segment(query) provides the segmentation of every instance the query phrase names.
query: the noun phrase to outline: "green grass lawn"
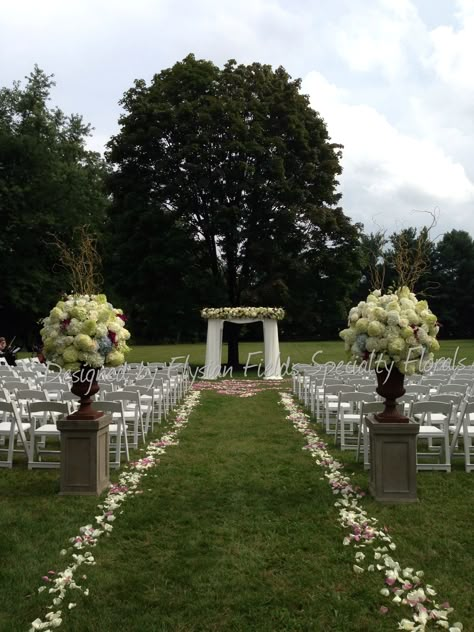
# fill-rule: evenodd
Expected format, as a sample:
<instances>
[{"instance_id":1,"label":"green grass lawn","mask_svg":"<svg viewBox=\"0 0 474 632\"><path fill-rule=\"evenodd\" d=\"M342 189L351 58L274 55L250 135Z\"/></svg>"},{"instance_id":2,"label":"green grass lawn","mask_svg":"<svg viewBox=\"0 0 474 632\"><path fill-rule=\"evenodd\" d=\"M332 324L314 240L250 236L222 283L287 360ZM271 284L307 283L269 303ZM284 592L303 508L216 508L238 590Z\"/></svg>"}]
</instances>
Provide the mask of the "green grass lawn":
<instances>
[{"instance_id":1,"label":"green grass lawn","mask_svg":"<svg viewBox=\"0 0 474 632\"><path fill-rule=\"evenodd\" d=\"M304 440L285 419L276 391L268 391L251 398L237 398L206 392L182 434L180 445L169 449L159 465L145 480L142 494L126 502L110 538L103 538L92 552L98 564L85 570L90 596L76 595L77 608L66 613L62 629L68 632L207 632L290 631L381 632L395 629L403 614L379 595L384 579L378 574L353 574L353 551L341 544L345 534L338 524L334 496L308 452L302 450ZM93 522L99 499L92 497L59 497L59 471L27 470L23 459L11 470L0 470L0 515L2 530L0 541L0 632L26 632L35 618L44 617L48 596L36 592L48 570L62 570L70 560L59 555L81 526ZM389 529L398 548L394 556L403 565L422 570L443 601L449 601L456 610L449 621L463 621L465 632L473 629L474 558L470 554L474 490L472 475L464 473L461 463L455 464L453 473L425 472L418 474L419 503L412 505L380 505L367 496L362 502L367 511ZM190 352L192 364L204 361L204 344L178 347L135 347L133 360L163 361ZM328 360L338 361L342 342L282 344L282 357L288 353L294 361L310 362L313 352L323 348ZM350 453L333 450L356 483L367 490L368 476ZM464 356L474 358L473 343L461 342ZM245 352L259 349L258 344L244 344ZM379 614L380 605L390 605L388 615Z\"/></svg>"},{"instance_id":2,"label":"green grass lawn","mask_svg":"<svg viewBox=\"0 0 474 632\"><path fill-rule=\"evenodd\" d=\"M289 361L290 365L298 362L311 363L313 359L321 363L329 361L337 362L346 360L343 342L337 341L292 342L280 342L281 363ZM172 345L136 346L131 343L132 350L127 359L131 362L152 361L158 362L169 361L173 358L181 358L175 361L183 361L188 355L190 364L194 366L203 366L205 362L205 343ZM469 364L474 363L474 340L450 340L448 341L440 341L441 348L436 358L456 358L458 362L463 359L464 363ZM239 347L239 356L241 364L258 364L259 360L263 358L263 339L262 342L240 342ZM227 345L223 344L222 361L225 362L227 358ZM260 351L260 355L248 355Z\"/></svg>"}]
</instances>

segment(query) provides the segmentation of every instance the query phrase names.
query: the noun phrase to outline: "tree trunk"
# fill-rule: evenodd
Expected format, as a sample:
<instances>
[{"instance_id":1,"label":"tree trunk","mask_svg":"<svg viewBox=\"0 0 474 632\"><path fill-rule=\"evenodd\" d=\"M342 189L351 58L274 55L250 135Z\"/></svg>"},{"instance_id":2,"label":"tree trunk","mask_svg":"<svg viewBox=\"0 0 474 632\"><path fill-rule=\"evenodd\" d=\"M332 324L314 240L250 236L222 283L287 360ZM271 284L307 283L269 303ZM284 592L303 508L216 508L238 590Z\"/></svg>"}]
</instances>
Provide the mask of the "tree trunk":
<instances>
[{"instance_id":1,"label":"tree trunk","mask_svg":"<svg viewBox=\"0 0 474 632\"><path fill-rule=\"evenodd\" d=\"M239 370L239 342L240 324L227 322L225 324L228 346L228 355L227 366L230 367L234 370Z\"/></svg>"}]
</instances>

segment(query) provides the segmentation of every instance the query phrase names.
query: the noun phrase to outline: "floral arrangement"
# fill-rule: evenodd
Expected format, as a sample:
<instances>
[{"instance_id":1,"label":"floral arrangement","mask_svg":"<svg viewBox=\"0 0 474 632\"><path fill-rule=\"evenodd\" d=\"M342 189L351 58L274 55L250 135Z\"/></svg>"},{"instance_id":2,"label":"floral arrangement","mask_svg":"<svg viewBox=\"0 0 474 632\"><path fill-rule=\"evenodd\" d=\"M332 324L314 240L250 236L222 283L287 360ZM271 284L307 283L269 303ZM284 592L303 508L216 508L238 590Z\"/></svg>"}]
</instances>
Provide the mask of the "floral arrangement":
<instances>
[{"instance_id":1,"label":"floral arrangement","mask_svg":"<svg viewBox=\"0 0 474 632\"><path fill-rule=\"evenodd\" d=\"M201 312L201 316L206 319L223 319L246 318L258 318L278 320L282 320L285 316L285 312L282 308L268 307L224 307L220 308L204 308Z\"/></svg>"},{"instance_id":2,"label":"floral arrangement","mask_svg":"<svg viewBox=\"0 0 474 632\"><path fill-rule=\"evenodd\" d=\"M433 353L439 350L440 346L436 339L439 329L437 318L430 310L426 301L417 299L414 293L406 287L402 287L392 293L382 294L380 290L372 291L366 299L350 310L348 320L348 328L341 331L339 336L344 340L346 351L350 353L351 359L357 362L369 361L393 364L403 374L423 373L433 362Z\"/></svg>"},{"instance_id":3,"label":"floral arrangement","mask_svg":"<svg viewBox=\"0 0 474 632\"><path fill-rule=\"evenodd\" d=\"M126 353L130 350L126 343L131 334L125 327L126 318L121 310L115 308L108 302L105 295L71 294L59 301L47 317L42 320L43 326L40 333L44 344L43 353L47 360L67 370L75 371L86 365L93 368L100 368L104 366L115 367L124 363Z\"/></svg>"}]
</instances>

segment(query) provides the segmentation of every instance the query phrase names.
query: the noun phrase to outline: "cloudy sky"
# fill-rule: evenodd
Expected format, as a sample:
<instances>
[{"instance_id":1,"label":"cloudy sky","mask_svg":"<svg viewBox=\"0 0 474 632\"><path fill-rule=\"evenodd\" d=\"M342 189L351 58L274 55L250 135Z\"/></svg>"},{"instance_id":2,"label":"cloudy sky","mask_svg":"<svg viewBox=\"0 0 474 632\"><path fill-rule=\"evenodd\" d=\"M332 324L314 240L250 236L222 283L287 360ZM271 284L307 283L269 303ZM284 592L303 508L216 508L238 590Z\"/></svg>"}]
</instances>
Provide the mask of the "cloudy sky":
<instances>
[{"instance_id":1,"label":"cloudy sky","mask_svg":"<svg viewBox=\"0 0 474 632\"><path fill-rule=\"evenodd\" d=\"M340 182L344 210L353 220L363 222L367 231L378 226L390 231L431 221L426 212L440 214L433 236L452 229L467 229L474 237L474 71L474 0L0 0L0 86L10 86L30 73L35 63L56 80L52 103L67 113L78 112L95 128L89 145L101 152L106 142L118 129L119 100L137 77L150 81L151 77L191 53L221 66L232 57L240 63L260 62L283 67L295 78L302 78L302 91L310 96L312 106L324 117L332 140L344 145L343 172Z\"/></svg>"}]
</instances>

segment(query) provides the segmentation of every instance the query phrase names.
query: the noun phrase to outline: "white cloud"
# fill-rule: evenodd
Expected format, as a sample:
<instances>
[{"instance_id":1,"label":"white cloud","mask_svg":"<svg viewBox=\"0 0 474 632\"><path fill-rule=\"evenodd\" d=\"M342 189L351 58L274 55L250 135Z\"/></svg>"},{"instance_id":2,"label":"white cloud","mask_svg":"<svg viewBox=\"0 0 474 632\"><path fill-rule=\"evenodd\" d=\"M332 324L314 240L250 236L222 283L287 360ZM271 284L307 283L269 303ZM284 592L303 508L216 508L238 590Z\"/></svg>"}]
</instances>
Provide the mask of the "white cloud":
<instances>
[{"instance_id":1,"label":"white cloud","mask_svg":"<svg viewBox=\"0 0 474 632\"><path fill-rule=\"evenodd\" d=\"M7 85L29 73L35 62L49 74L54 72L57 83L51 101L65 112L80 112L96 129L89 145L98 151L116 130L120 109L117 102L137 77L148 80L191 52L220 66L231 57L242 63L258 62L284 66L293 77L305 77L302 91L310 93L313 107L324 115L332 139L345 145L341 181L343 207L352 218L370 223L371 217L382 209L391 218L400 218L415 208L430 210L438 206L447 229L466 226L474 235L473 203L474 161L472 157L474 126L472 111L474 80L470 62L474 57L474 0L339 0L333 3L308 0L242 0L236 3L217 0L68 0L19 0L3 3L0 27L0 85Z\"/></svg>"},{"instance_id":2,"label":"white cloud","mask_svg":"<svg viewBox=\"0 0 474 632\"><path fill-rule=\"evenodd\" d=\"M474 54L474 0L456 0L454 4L458 10L454 10L455 23L441 25L431 31L430 35L432 50L427 59L428 66L432 68L440 80L450 89L456 92L456 98L464 101L468 98L472 99L474 91L474 75L472 71L472 61Z\"/></svg>"},{"instance_id":3,"label":"white cloud","mask_svg":"<svg viewBox=\"0 0 474 632\"><path fill-rule=\"evenodd\" d=\"M312 105L323 115L333 140L344 144L343 173L341 180L344 209L351 216L367 218L381 209L390 209L397 217L415 209L431 210L438 207L448 213L460 205L474 203L474 185L467 176L463 166L441 147L429 140L403 133L390 123L385 116L372 107L363 104L354 105L347 102L347 93L330 83L319 72L312 72L303 81L303 91L309 94ZM354 203L356 189L358 203Z\"/></svg>"},{"instance_id":4,"label":"white cloud","mask_svg":"<svg viewBox=\"0 0 474 632\"><path fill-rule=\"evenodd\" d=\"M411 47L419 41L419 34L423 29L415 6L408 0L379 0L370 3L364 2L352 2L348 11L338 23L335 29L335 39L336 49L338 53L352 70L364 72L380 72L387 77L391 77L403 70L408 61L408 54Z\"/></svg>"}]
</instances>

